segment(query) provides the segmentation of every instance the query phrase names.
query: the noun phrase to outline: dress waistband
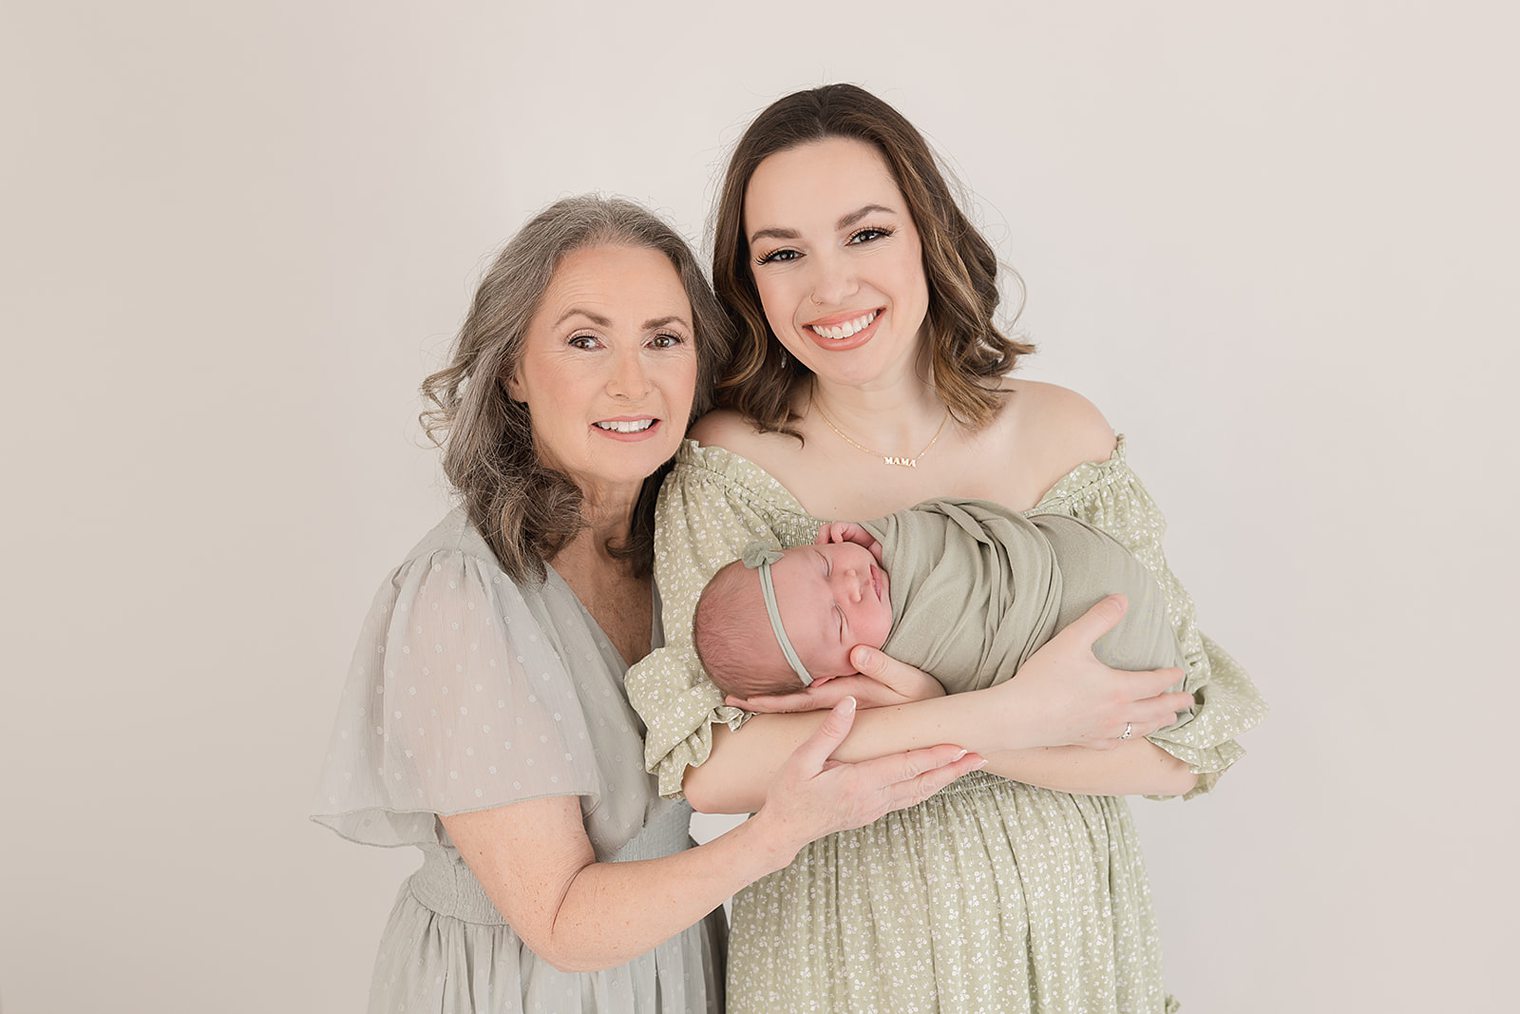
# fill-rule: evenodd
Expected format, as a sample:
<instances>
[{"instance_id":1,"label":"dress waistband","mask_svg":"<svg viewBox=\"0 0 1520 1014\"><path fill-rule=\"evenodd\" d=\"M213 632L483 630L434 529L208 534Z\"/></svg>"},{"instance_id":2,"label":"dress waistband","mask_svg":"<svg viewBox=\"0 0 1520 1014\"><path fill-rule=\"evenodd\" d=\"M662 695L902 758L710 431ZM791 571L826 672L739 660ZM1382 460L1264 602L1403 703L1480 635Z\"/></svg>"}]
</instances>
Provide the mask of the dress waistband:
<instances>
[{"instance_id":1,"label":"dress waistband","mask_svg":"<svg viewBox=\"0 0 1520 1014\"><path fill-rule=\"evenodd\" d=\"M425 856L424 865L407 880L409 892L420 904L439 914L478 924L501 925L505 923L479 882L454 849L441 845L421 846ZM682 851L690 845L689 830L690 808L683 803L666 806L628 842L606 861L625 862L658 858Z\"/></svg>"},{"instance_id":2,"label":"dress waistband","mask_svg":"<svg viewBox=\"0 0 1520 1014\"><path fill-rule=\"evenodd\" d=\"M946 797L972 792L978 792L996 788L1001 785L1018 784L984 771L972 771L955 780L929 798Z\"/></svg>"}]
</instances>

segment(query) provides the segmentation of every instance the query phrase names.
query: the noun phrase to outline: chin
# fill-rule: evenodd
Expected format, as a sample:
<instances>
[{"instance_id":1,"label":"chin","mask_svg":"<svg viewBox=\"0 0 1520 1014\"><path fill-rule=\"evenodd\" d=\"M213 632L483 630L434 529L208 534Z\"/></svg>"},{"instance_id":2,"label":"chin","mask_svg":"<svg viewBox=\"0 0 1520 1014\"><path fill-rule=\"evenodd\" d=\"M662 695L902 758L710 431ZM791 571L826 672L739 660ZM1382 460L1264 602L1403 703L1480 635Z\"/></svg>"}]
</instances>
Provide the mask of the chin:
<instances>
[{"instance_id":1,"label":"chin","mask_svg":"<svg viewBox=\"0 0 1520 1014\"><path fill-rule=\"evenodd\" d=\"M861 386L877 380L890 372L898 359L881 341L884 336L878 336L871 343L854 350L836 353L823 353L814 357L814 362L805 364L823 381L844 386Z\"/></svg>"},{"instance_id":2,"label":"chin","mask_svg":"<svg viewBox=\"0 0 1520 1014\"><path fill-rule=\"evenodd\" d=\"M605 468L602 477L605 481L621 484L640 484L674 456L678 444L662 447L640 446L614 461L604 461Z\"/></svg>"}]
</instances>

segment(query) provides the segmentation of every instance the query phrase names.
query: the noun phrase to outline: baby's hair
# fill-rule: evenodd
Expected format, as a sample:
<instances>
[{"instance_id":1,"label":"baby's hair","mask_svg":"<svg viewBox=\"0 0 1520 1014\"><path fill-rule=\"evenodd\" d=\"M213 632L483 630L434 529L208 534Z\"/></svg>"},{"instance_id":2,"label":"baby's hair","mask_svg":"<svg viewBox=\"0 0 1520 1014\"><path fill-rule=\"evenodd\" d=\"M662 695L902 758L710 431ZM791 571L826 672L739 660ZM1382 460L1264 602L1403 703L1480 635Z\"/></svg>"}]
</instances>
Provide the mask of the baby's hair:
<instances>
[{"instance_id":1,"label":"baby's hair","mask_svg":"<svg viewBox=\"0 0 1520 1014\"><path fill-rule=\"evenodd\" d=\"M736 560L722 567L708 583L699 597L693 621L693 638L699 659L713 682L725 693L745 698L802 689L802 683L791 670L774 641L757 573ZM756 646L768 644L770 649L757 651Z\"/></svg>"}]
</instances>

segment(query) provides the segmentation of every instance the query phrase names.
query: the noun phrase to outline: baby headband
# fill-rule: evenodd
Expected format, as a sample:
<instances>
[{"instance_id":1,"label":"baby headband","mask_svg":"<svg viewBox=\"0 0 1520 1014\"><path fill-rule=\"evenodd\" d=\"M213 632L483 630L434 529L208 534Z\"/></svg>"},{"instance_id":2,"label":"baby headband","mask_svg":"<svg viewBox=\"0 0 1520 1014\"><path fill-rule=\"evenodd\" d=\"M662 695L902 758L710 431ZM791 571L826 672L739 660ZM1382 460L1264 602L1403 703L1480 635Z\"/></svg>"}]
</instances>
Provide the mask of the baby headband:
<instances>
[{"instance_id":1,"label":"baby headband","mask_svg":"<svg viewBox=\"0 0 1520 1014\"><path fill-rule=\"evenodd\" d=\"M782 559L783 555L779 549L762 542L756 542L746 548L741 558L745 568L758 570L765 604L774 634L786 660L805 686L810 686L814 680L795 651L786 633L779 613L771 571L772 565Z\"/></svg>"}]
</instances>

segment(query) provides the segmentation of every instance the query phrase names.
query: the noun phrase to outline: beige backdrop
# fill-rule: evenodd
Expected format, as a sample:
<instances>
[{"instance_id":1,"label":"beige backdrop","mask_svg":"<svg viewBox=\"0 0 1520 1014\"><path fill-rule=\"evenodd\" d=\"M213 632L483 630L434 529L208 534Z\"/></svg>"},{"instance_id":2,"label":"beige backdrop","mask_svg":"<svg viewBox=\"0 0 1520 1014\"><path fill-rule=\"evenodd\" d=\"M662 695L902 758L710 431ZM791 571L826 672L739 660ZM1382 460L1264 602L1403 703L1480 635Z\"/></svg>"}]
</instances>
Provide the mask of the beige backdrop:
<instances>
[{"instance_id":1,"label":"beige backdrop","mask_svg":"<svg viewBox=\"0 0 1520 1014\"><path fill-rule=\"evenodd\" d=\"M304 819L356 628L376 585L447 504L432 454L417 439L415 385L444 349L489 254L538 206L592 188L649 202L699 239L723 153L758 108L795 87L852 79L893 101L933 139L972 189L981 223L1030 284L1025 324L1042 349L1027 371L1085 391L1130 438L1134 461L1171 518L1170 559L1197 598L1204 627L1250 666L1275 710L1217 794L1189 805L1137 802L1174 989L1192 1012L1497 1010L1513 937L1516 812L1509 785L1520 719L1513 659L1516 459L1506 410L1517 365L1515 93L1510 4L1380 2L642 5L409 3L6 0L0 7L5 465L3 698L0 713L0 998L6 1012L359 1010L382 921L415 854L354 847Z\"/></svg>"}]
</instances>

